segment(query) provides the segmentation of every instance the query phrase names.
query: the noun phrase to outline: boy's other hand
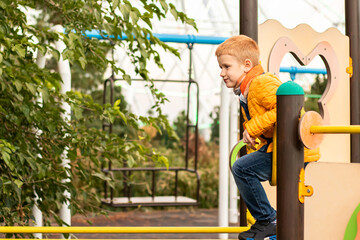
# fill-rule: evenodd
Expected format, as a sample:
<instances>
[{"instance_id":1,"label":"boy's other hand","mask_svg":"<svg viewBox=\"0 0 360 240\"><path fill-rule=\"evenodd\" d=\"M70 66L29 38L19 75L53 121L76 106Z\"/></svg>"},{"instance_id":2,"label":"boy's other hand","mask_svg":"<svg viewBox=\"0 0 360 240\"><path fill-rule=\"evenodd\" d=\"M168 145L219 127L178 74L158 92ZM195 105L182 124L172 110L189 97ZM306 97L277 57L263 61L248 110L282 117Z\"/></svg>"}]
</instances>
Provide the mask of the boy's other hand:
<instances>
[{"instance_id":1,"label":"boy's other hand","mask_svg":"<svg viewBox=\"0 0 360 240\"><path fill-rule=\"evenodd\" d=\"M247 144L251 149L256 150L255 145L256 144L258 143L255 140L255 138L251 137L246 129L245 129L243 133L243 142Z\"/></svg>"}]
</instances>

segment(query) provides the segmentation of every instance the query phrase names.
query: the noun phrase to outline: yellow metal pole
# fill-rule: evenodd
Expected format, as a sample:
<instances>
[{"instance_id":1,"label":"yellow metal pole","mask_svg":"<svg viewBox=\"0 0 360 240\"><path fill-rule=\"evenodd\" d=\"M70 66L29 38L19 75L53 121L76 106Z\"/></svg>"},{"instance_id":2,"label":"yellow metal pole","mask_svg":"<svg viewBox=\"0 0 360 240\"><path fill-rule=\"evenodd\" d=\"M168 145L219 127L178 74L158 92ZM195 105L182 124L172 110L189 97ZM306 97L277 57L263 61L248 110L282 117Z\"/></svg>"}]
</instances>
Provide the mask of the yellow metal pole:
<instances>
[{"instance_id":1,"label":"yellow metal pole","mask_svg":"<svg viewBox=\"0 0 360 240\"><path fill-rule=\"evenodd\" d=\"M120 233L183 233L239 233L244 231L249 230L249 227L176 227L178 226L170 227L29 227L5 226L0 228L0 233Z\"/></svg>"},{"instance_id":2,"label":"yellow metal pole","mask_svg":"<svg viewBox=\"0 0 360 240\"><path fill-rule=\"evenodd\" d=\"M319 133L323 133L332 134L330 133L339 134L353 134L360 133L360 125L351 125L349 126L311 126L310 128L310 132L314 134Z\"/></svg>"}]
</instances>

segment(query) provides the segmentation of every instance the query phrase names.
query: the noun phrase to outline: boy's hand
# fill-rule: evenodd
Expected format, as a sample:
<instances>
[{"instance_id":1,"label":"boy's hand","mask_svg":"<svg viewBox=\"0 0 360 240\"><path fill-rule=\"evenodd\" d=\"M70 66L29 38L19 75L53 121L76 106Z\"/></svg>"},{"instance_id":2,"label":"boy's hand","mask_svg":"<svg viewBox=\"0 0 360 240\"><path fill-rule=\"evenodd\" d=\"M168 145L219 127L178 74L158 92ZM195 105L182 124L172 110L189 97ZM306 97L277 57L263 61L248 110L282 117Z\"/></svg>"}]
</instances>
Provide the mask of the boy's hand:
<instances>
[{"instance_id":1,"label":"boy's hand","mask_svg":"<svg viewBox=\"0 0 360 240\"><path fill-rule=\"evenodd\" d=\"M254 147L257 142L256 143L255 138L251 137L246 129L245 129L243 133L243 142L247 144L251 149L256 150L256 148Z\"/></svg>"}]
</instances>

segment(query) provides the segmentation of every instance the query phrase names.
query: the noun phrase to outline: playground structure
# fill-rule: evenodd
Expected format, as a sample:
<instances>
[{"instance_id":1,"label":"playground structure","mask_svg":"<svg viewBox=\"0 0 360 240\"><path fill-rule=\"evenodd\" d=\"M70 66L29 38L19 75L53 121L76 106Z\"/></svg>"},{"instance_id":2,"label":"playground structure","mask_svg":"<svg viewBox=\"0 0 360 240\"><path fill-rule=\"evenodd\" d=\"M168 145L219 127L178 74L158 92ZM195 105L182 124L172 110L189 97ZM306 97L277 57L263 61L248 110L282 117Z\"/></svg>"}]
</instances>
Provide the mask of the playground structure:
<instances>
[{"instance_id":1,"label":"playground structure","mask_svg":"<svg viewBox=\"0 0 360 240\"><path fill-rule=\"evenodd\" d=\"M279 235L279 239L323 239L327 238L341 239L347 222L360 199L359 192L353 190L353 183L359 181L359 165L354 163L357 157L352 157L352 151L356 151L357 143L350 142L350 135L338 135L334 136L326 136L321 146L322 157L319 163L311 163L306 169L306 176L305 181L314 187L314 196L305 200L305 231L296 232L304 237L288 238ZM281 44L287 45L283 52L292 52L301 59L301 52L308 54L319 43L326 40L332 49L333 54L321 53L327 63L327 72L331 77L326 92L322 99L322 116L327 124L343 125L358 124L351 119L352 115L358 115L359 109L354 108L353 101L344 97L350 95L351 91L355 91L356 87L349 84L349 77L346 69L350 68L349 57L349 39L333 29L322 34L318 34L304 24L289 32L277 23L271 21L267 23L272 32L267 32L265 25L259 27L259 37L246 32L247 27L242 27L242 33L258 39L262 54L262 64L268 67L268 71L277 73L279 67L278 62L273 62L269 56L281 60L281 52L273 50L276 43L281 37L287 36L285 43L281 42L276 46L281 48ZM320 53L315 51L307 60L302 61L303 65L310 62L312 58ZM75 231L71 226L58 231L63 233ZM15 228L9 227L7 231L2 227L0 232L17 232ZM39 228L29 230L29 232L46 232ZM232 231L232 229L211 230L217 232L223 232ZM253 12L244 13L240 17L248 17ZM358 64L358 60L353 56L353 65ZM255 26L250 26L251 31L257 27L257 21ZM339 206L339 202L344 204L346 200L346 206ZM358 74L355 68L353 79ZM274 192L274 188L269 188L269 192ZM299 49L290 48L292 44ZM297 182L299 173L295 174ZM304 34L311 37L303 38ZM248 6L247 10L255 8ZM273 194L272 201L276 201ZM279 228L282 224L280 219ZM242 230L237 227L236 231ZM354 147L350 149L351 143ZM245 10L245 5L241 8ZM337 149L336 152L330 150ZM337 60L333 61L334 56ZM198 231L202 229L193 229Z\"/></svg>"},{"instance_id":2,"label":"playground structure","mask_svg":"<svg viewBox=\"0 0 360 240\"><path fill-rule=\"evenodd\" d=\"M301 25L295 29L291 30L286 29L274 21L270 21L260 27L259 43L262 54L262 64L268 68L267 70L276 74L279 72L280 62L285 53L290 52L297 58L302 65L309 63L315 56L320 55L325 62L329 79L328 85L323 96L320 100L320 110L325 123L329 124L346 125L350 125L350 99L343 96L349 96L351 88L348 80L351 68L351 64L349 60L349 42L348 38L335 29L330 29L322 34L317 33L306 25ZM305 181L312 179L314 188L314 196L306 201L305 214L307 217L305 221L305 231L301 230L291 237L279 236L279 238L288 239L310 239L337 238L342 236L351 212L355 206L353 202L346 212L342 211L335 211L330 214L324 198L317 193L317 188L314 184L325 185L322 181L326 178L318 172L312 173L312 169L316 169L321 172L327 172L316 166L324 166L324 168L334 168L333 172L338 168L340 163L345 172L351 172L348 168L355 169L357 164L350 164L350 135L336 136L327 136L321 146L321 153L322 157L319 163L312 163L307 168ZM342 224L333 219L334 215L338 217L343 216ZM341 196L347 198L349 191L343 190ZM351 182L355 182L359 175L354 173ZM299 173L292 176L298 183ZM286 220L279 220L279 228L284 229L290 229L287 227L281 228L281 222ZM360 198L352 196L351 199L356 202ZM320 226L324 228L319 231L319 222L325 222ZM309 36L305 42L303 37L305 33ZM336 153L328 151L329 149L337 149ZM326 206L322 213L319 206ZM340 185L343 187L345 185L333 183L333 187ZM342 142L341 146L338 146L337 142ZM310 217L313 213L317 216ZM311 53L307 56L303 53ZM298 200L298 194L296 194L296 200ZM324 191L329 194L331 191ZM312 207L317 205L317 209ZM336 202L333 198L331 201ZM328 220L330 224L326 224Z\"/></svg>"}]
</instances>

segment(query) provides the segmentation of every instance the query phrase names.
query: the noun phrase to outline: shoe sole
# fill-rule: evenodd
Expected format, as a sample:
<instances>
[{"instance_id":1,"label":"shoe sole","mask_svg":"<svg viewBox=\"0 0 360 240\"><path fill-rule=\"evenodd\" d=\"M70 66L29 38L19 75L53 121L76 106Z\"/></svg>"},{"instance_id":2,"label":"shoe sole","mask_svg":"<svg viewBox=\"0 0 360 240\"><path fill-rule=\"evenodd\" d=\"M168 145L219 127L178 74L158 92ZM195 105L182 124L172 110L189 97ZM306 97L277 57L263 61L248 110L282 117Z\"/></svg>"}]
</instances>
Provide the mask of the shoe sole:
<instances>
[{"instance_id":1,"label":"shoe sole","mask_svg":"<svg viewBox=\"0 0 360 240\"><path fill-rule=\"evenodd\" d=\"M255 238L257 239L252 238L248 238L245 240L276 240L276 235L272 235L274 236L271 236L263 238Z\"/></svg>"}]
</instances>

